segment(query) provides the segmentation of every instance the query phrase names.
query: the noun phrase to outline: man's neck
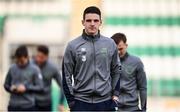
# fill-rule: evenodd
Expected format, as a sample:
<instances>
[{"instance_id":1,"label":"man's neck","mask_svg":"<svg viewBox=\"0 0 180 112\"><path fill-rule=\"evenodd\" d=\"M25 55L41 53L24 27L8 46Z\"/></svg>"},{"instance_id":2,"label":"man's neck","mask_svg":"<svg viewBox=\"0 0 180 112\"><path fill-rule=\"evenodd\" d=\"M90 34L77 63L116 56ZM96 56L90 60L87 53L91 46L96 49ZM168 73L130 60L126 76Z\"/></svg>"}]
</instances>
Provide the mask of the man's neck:
<instances>
[{"instance_id":1,"label":"man's neck","mask_svg":"<svg viewBox=\"0 0 180 112\"><path fill-rule=\"evenodd\" d=\"M84 28L83 31L82 35L84 39L91 41L95 41L99 39L100 37L100 31L98 31L96 35L92 36L94 35L88 35L85 30Z\"/></svg>"},{"instance_id":2,"label":"man's neck","mask_svg":"<svg viewBox=\"0 0 180 112\"><path fill-rule=\"evenodd\" d=\"M127 51L125 54L120 56L121 61L124 61L125 59L128 55Z\"/></svg>"},{"instance_id":3,"label":"man's neck","mask_svg":"<svg viewBox=\"0 0 180 112\"><path fill-rule=\"evenodd\" d=\"M19 65L17 64L18 67L22 69L27 67L29 63L29 59L24 65Z\"/></svg>"},{"instance_id":4,"label":"man's neck","mask_svg":"<svg viewBox=\"0 0 180 112\"><path fill-rule=\"evenodd\" d=\"M120 54L120 58L123 58L124 57L126 53L121 55Z\"/></svg>"},{"instance_id":5,"label":"man's neck","mask_svg":"<svg viewBox=\"0 0 180 112\"><path fill-rule=\"evenodd\" d=\"M95 34L91 34L87 33L86 29L85 32L87 35L88 35L93 37L97 35L98 33L97 31Z\"/></svg>"},{"instance_id":6,"label":"man's neck","mask_svg":"<svg viewBox=\"0 0 180 112\"><path fill-rule=\"evenodd\" d=\"M46 65L47 61L46 59L46 61L38 65L41 69Z\"/></svg>"}]
</instances>

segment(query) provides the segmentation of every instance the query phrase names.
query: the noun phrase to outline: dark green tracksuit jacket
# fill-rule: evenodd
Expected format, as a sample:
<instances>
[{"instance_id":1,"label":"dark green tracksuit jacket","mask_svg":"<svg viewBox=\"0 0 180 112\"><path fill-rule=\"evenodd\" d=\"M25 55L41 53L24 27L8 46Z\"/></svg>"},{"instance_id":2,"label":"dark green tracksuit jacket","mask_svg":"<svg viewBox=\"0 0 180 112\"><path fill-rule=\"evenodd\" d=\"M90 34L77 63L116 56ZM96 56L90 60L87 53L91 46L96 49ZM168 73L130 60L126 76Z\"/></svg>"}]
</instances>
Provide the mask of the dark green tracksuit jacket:
<instances>
[{"instance_id":1,"label":"dark green tracksuit jacket","mask_svg":"<svg viewBox=\"0 0 180 112\"><path fill-rule=\"evenodd\" d=\"M118 55L118 51L114 42L112 39L105 37L99 34L93 37L88 35L84 32L83 32L82 36L80 36L74 40L70 42L69 42L64 55L63 64L63 70L62 68L63 74L63 86L66 97L69 104L76 99L84 102L91 103L97 103L109 100L111 99L112 95L119 95L119 90L115 88L117 87L118 89L119 84L117 84L120 77L120 60ZM74 83L72 86L72 75L74 79Z\"/></svg>"},{"instance_id":2,"label":"dark green tracksuit jacket","mask_svg":"<svg viewBox=\"0 0 180 112\"><path fill-rule=\"evenodd\" d=\"M9 92L10 94L9 106L11 106L17 108L30 108L35 106L35 98L34 93L37 92L41 92L43 87L42 77L40 71L38 67L33 64L29 63L27 65L23 67L19 67L17 64L13 64L10 68L6 77L4 85L5 90ZM16 93L10 90L11 86L13 85L17 85L19 84L24 84L26 88L26 92L21 94Z\"/></svg>"},{"instance_id":3,"label":"dark green tracksuit jacket","mask_svg":"<svg viewBox=\"0 0 180 112\"><path fill-rule=\"evenodd\" d=\"M62 83L61 79L61 75L60 75L59 71L55 65L56 64L54 64L49 60L48 60L40 67L39 67L41 71L41 73L43 77L43 84L44 82L43 92L39 93L38 93L34 96L36 96L36 105L43 107L46 106L52 105L51 96L51 84L53 79L56 79L54 80L58 83L59 87L61 87L61 83ZM32 63L36 64L36 63L33 59Z\"/></svg>"},{"instance_id":4,"label":"dark green tracksuit jacket","mask_svg":"<svg viewBox=\"0 0 180 112\"><path fill-rule=\"evenodd\" d=\"M131 55L127 53L126 53L124 57L119 59L121 59L122 68L122 72L120 82L120 93L119 98L120 104L119 106L120 110L127 111L139 110L138 109L139 102L139 98L140 96L141 105L141 109L145 111L146 110L147 92L147 84L146 75L145 73L143 64L141 60L137 57Z\"/></svg>"}]
</instances>

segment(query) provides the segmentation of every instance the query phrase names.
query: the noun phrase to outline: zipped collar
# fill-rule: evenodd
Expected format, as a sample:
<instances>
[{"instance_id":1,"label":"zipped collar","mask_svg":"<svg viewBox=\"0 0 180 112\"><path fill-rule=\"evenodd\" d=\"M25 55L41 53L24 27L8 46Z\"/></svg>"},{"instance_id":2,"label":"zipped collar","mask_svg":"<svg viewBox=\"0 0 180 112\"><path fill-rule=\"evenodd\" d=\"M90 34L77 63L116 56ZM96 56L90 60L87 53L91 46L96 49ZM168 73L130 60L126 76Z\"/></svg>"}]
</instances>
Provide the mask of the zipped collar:
<instances>
[{"instance_id":1,"label":"zipped collar","mask_svg":"<svg viewBox=\"0 0 180 112\"><path fill-rule=\"evenodd\" d=\"M17 64L16 64L19 68L23 69L27 67L30 63L29 60L28 61L25 65L21 66Z\"/></svg>"},{"instance_id":2,"label":"zipped collar","mask_svg":"<svg viewBox=\"0 0 180 112\"><path fill-rule=\"evenodd\" d=\"M128 52L127 51L123 57L120 57L120 60L123 61L129 56Z\"/></svg>"},{"instance_id":3,"label":"zipped collar","mask_svg":"<svg viewBox=\"0 0 180 112\"><path fill-rule=\"evenodd\" d=\"M88 35L85 31L85 29L83 29L83 31L82 35L83 39L90 41L95 41L99 39L100 37L100 30L98 30L98 34L96 35Z\"/></svg>"},{"instance_id":4,"label":"zipped collar","mask_svg":"<svg viewBox=\"0 0 180 112\"><path fill-rule=\"evenodd\" d=\"M41 70L46 64L47 64L48 60L46 61L40 65L39 66L35 60L36 65L38 65Z\"/></svg>"}]
</instances>

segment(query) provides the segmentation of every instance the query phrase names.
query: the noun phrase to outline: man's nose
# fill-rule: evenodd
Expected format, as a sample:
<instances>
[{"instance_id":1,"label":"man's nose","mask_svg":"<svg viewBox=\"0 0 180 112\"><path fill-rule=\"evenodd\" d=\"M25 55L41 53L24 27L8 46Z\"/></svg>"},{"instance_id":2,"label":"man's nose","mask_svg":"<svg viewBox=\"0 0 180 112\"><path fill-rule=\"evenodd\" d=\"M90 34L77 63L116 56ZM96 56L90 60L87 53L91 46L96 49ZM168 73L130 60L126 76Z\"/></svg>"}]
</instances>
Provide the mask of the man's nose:
<instances>
[{"instance_id":1,"label":"man's nose","mask_svg":"<svg viewBox=\"0 0 180 112\"><path fill-rule=\"evenodd\" d=\"M93 21L91 21L91 25L94 25L95 22Z\"/></svg>"}]
</instances>

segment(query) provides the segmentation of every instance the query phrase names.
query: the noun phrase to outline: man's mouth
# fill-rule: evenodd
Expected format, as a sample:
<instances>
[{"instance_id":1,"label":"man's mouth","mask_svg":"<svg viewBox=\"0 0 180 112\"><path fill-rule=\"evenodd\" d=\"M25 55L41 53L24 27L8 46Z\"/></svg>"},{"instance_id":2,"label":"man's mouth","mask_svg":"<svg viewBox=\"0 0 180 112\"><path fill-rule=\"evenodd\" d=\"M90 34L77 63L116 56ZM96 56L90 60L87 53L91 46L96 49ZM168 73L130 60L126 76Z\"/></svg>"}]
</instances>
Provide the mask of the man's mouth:
<instances>
[{"instance_id":1,"label":"man's mouth","mask_svg":"<svg viewBox=\"0 0 180 112\"><path fill-rule=\"evenodd\" d=\"M95 30L95 27L90 27L91 30Z\"/></svg>"}]
</instances>

